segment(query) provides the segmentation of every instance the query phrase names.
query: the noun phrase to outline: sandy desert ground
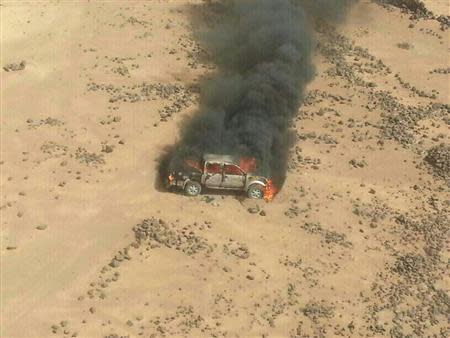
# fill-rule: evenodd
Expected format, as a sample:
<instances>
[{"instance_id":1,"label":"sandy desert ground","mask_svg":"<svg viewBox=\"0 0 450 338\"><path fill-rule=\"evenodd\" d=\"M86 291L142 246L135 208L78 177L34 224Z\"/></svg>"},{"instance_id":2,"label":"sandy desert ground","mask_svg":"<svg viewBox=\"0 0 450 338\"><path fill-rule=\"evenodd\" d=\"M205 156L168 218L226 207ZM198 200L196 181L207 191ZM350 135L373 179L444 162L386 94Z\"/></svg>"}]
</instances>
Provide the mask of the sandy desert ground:
<instances>
[{"instance_id":1,"label":"sandy desert ground","mask_svg":"<svg viewBox=\"0 0 450 338\"><path fill-rule=\"evenodd\" d=\"M294 125L296 143L292 146L286 183L273 202L253 201L233 195L204 195L192 198L155 189L158 161L165 149L176 141L184 120L195 114L201 94L198 84L202 77L215 70L192 33L198 23L196 16L207 16L209 7L199 0L135 1L1 1L1 128L1 337L446 337L450 336L449 221L450 152L449 23L449 2L437 0L424 1L434 17L374 1L359 1L340 25L316 25L315 77L308 87Z\"/></svg>"}]
</instances>

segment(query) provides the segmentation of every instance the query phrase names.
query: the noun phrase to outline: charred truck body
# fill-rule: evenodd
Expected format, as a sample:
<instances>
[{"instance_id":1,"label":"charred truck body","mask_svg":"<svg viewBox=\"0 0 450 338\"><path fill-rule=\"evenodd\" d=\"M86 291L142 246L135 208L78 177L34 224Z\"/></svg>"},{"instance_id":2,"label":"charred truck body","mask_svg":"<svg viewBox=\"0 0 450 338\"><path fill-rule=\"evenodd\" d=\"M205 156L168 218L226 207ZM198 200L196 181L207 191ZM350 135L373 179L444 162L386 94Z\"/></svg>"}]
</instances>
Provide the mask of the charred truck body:
<instances>
[{"instance_id":1,"label":"charred truck body","mask_svg":"<svg viewBox=\"0 0 450 338\"><path fill-rule=\"evenodd\" d=\"M168 183L169 187L176 187L183 190L189 196L195 196L201 193L203 188L225 190L233 190L246 192L249 198L258 199L270 199L272 194L272 184L270 180L264 177L251 174L256 169L256 160L253 158L242 158L238 159L228 155L205 154L201 160L186 159L179 170L175 170L169 173L168 178Z\"/></svg>"}]
</instances>

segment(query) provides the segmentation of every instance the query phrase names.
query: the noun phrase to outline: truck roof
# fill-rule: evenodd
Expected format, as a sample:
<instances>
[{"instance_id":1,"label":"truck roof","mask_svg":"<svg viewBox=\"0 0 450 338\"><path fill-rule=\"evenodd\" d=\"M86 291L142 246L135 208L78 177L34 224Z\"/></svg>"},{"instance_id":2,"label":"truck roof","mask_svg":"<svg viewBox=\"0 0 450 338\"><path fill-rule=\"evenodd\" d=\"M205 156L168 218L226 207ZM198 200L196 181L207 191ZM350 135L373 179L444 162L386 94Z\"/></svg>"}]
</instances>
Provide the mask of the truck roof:
<instances>
[{"instance_id":1,"label":"truck roof","mask_svg":"<svg viewBox=\"0 0 450 338\"><path fill-rule=\"evenodd\" d=\"M236 166L239 162L235 157L230 155L210 154L205 154L203 157L204 161L207 162L212 162L225 163L236 164Z\"/></svg>"}]
</instances>

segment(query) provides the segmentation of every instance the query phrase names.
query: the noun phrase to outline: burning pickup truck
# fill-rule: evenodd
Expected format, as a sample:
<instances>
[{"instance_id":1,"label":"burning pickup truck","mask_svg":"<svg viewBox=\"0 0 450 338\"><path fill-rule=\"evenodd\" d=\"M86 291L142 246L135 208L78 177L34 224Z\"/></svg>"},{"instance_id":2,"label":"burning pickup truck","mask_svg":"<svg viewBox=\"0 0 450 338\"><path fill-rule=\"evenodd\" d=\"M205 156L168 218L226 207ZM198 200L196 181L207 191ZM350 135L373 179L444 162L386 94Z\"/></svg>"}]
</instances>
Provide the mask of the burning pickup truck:
<instances>
[{"instance_id":1,"label":"burning pickup truck","mask_svg":"<svg viewBox=\"0 0 450 338\"><path fill-rule=\"evenodd\" d=\"M205 154L202 160L198 161L192 160L185 160L180 170L171 171L168 176L168 186L183 189L188 196L195 196L201 193L203 188L213 189L242 191L246 192L248 197L254 199L264 199L268 201L272 199L275 193L274 185L270 179L252 174L256 167L256 160L253 158L242 158L238 159L228 155Z\"/></svg>"}]
</instances>

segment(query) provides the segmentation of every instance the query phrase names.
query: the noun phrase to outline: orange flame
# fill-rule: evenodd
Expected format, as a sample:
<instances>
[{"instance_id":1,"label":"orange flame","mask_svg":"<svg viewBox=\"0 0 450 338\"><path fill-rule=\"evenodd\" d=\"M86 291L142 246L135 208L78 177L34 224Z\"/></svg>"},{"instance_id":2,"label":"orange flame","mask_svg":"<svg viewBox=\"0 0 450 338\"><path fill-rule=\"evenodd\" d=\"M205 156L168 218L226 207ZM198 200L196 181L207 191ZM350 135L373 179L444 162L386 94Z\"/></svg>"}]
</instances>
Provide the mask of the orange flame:
<instances>
[{"instance_id":1,"label":"orange flame","mask_svg":"<svg viewBox=\"0 0 450 338\"><path fill-rule=\"evenodd\" d=\"M278 190L273 183L274 182L270 179L269 179L266 186L264 193L264 199L267 203L268 202L272 201Z\"/></svg>"}]
</instances>

